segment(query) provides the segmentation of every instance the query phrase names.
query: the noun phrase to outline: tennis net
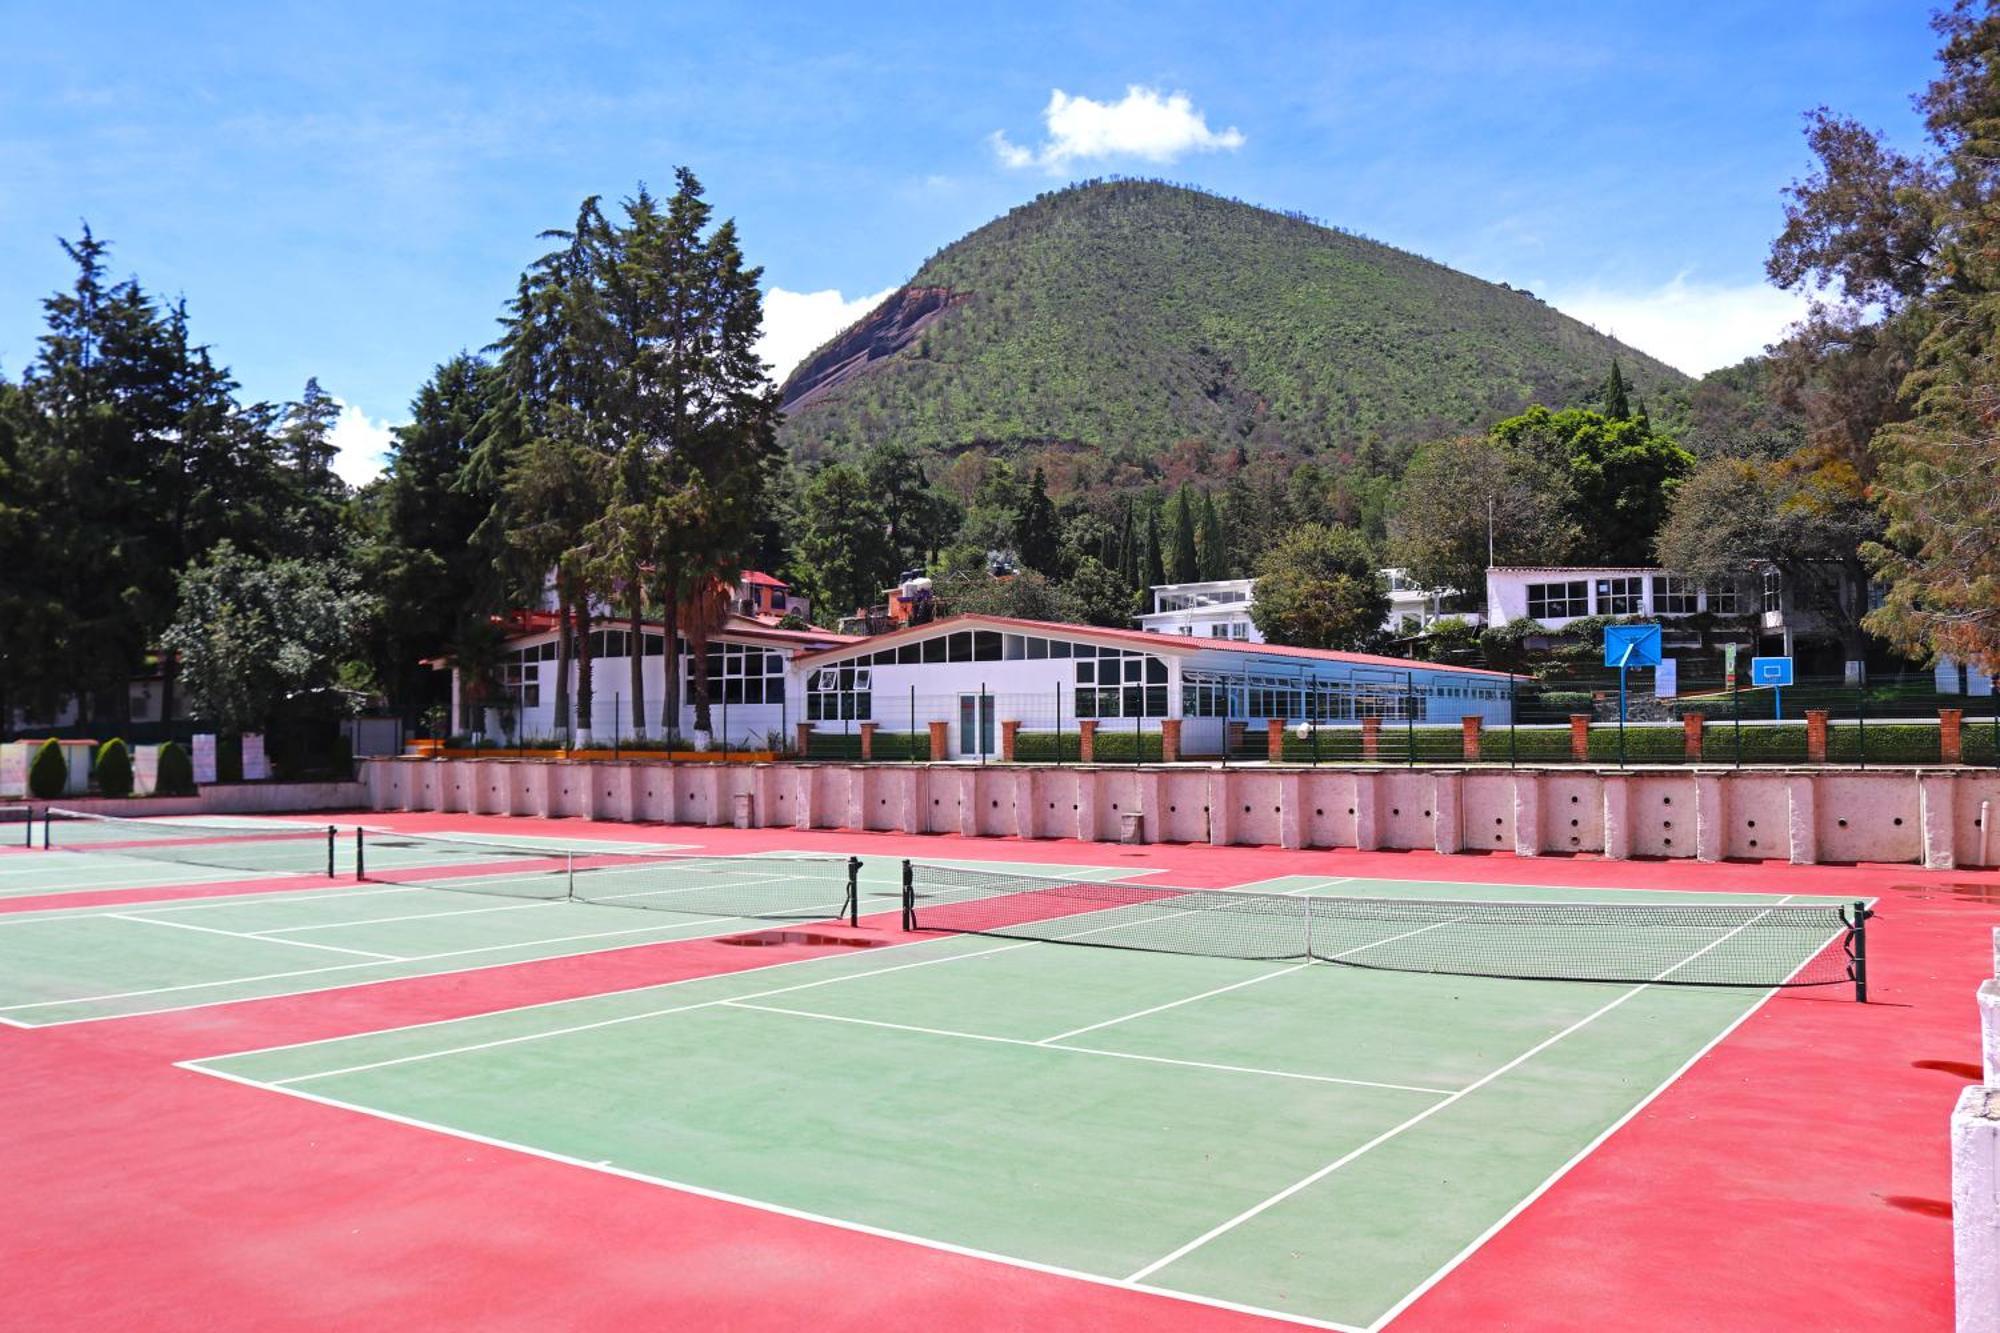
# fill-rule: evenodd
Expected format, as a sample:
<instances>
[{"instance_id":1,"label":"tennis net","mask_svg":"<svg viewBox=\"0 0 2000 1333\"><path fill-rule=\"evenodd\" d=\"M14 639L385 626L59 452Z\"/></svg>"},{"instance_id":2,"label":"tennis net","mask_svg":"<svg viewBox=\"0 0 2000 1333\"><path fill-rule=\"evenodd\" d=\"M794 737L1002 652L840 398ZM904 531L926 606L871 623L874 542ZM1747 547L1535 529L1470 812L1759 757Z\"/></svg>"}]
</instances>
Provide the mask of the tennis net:
<instances>
[{"instance_id":1,"label":"tennis net","mask_svg":"<svg viewBox=\"0 0 2000 1333\"><path fill-rule=\"evenodd\" d=\"M359 828L355 830L356 879L487 895L645 909L691 915L858 923L859 858L804 856L725 856L615 849L563 848Z\"/></svg>"},{"instance_id":2,"label":"tennis net","mask_svg":"<svg viewBox=\"0 0 2000 1333\"><path fill-rule=\"evenodd\" d=\"M13 803L0 803L0 846L5 846L34 848L38 820L35 809L30 805Z\"/></svg>"},{"instance_id":3,"label":"tennis net","mask_svg":"<svg viewBox=\"0 0 2000 1333\"><path fill-rule=\"evenodd\" d=\"M47 810L42 824L42 845L46 850L98 853L151 861L251 872L334 875L334 828L328 825L271 822L217 823L178 819L130 818L52 807Z\"/></svg>"},{"instance_id":4,"label":"tennis net","mask_svg":"<svg viewBox=\"0 0 2000 1333\"><path fill-rule=\"evenodd\" d=\"M1852 983L1858 999L1866 999L1866 905L1601 903L1326 897L1041 878L956 867L904 862L905 926L910 929L1263 961L1310 960L1371 969L1521 979L1768 988Z\"/></svg>"}]
</instances>

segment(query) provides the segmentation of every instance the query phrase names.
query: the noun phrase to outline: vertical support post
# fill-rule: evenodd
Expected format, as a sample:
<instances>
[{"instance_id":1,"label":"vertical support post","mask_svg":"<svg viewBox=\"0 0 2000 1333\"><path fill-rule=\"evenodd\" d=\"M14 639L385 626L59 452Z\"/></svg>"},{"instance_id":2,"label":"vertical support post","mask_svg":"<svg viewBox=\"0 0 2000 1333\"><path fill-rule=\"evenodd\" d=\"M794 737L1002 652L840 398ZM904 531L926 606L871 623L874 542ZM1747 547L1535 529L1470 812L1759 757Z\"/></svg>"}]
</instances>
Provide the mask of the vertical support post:
<instances>
[{"instance_id":1,"label":"vertical support post","mask_svg":"<svg viewBox=\"0 0 2000 1333\"><path fill-rule=\"evenodd\" d=\"M614 692L613 756L615 761L621 757L622 739L622 696Z\"/></svg>"},{"instance_id":2,"label":"vertical support post","mask_svg":"<svg viewBox=\"0 0 2000 1333\"><path fill-rule=\"evenodd\" d=\"M336 874L336 858L337 830L334 825L329 824L326 829L327 844L326 875L327 879L333 879Z\"/></svg>"},{"instance_id":3,"label":"vertical support post","mask_svg":"<svg viewBox=\"0 0 2000 1333\"><path fill-rule=\"evenodd\" d=\"M1858 758L1859 766L1865 769L1867 761L1866 736L1866 712L1867 700L1865 684L1857 684L1857 704L1856 713Z\"/></svg>"},{"instance_id":4,"label":"vertical support post","mask_svg":"<svg viewBox=\"0 0 2000 1333\"><path fill-rule=\"evenodd\" d=\"M354 831L355 869L355 878L357 882L365 881L366 877L365 864L365 835L362 827L357 826Z\"/></svg>"},{"instance_id":5,"label":"vertical support post","mask_svg":"<svg viewBox=\"0 0 2000 1333\"><path fill-rule=\"evenodd\" d=\"M51 849L52 829L52 808L44 807L42 820L43 828L42 846L45 851Z\"/></svg>"},{"instance_id":6,"label":"vertical support post","mask_svg":"<svg viewBox=\"0 0 2000 1333\"><path fill-rule=\"evenodd\" d=\"M1739 769L1742 765L1742 737L1741 692L1740 679L1732 672L1731 680L1732 700L1732 716L1734 735L1734 765Z\"/></svg>"},{"instance_id":7,"label":"vertical support post","mask_svg":"<svg viewBox=\"0 0 2000 1333\"><path fill-rule=\"evenodd\" d=\"M857 856L851 856L848 860L846 890L846 913L847 923L852 927L858 927L858 881L863 861Z\"/></svg>"},{"instance_id":8,"label":"vertical support post","mask_svg":"<svg viewBox=\"0 0 2000 1333\"><path fill-rule=\"evenodd\" d=\"M983 767L986 763L988 746L986 728L989 715L986 683L981 681L974 720L974 740L978 753L979 764Z\"/></svg>"},{"instance_id":9,"label":"vertical support post","mask_svg":"<svg viewBox=\"0 0 2000 1333\"><path fill-rule=\"evenodd\" d=\"M915 897L913 885L913 872L911 860L903 859L901 867L902 909L902 927L906 933L916 930L915 909Z\"/></svg>"},{"instance_id":10,"label":"vertical support post","mask_svg":"<svg viewBox=\"0 0 2000 1333\"><path fill-rule=\"evenodd\" d=\"M1063 747L1061 743L1062 729L1062 687L1059 681L1054 688L1055 711L1054 716L1054 748L1055 762L1059 763L1063 762Z\"/></svg>"},{"instance_id":11,"label":"vertical support post","mask_svg":"<svg viewBox=\"0 0 2000 1333\"><path fill-rule=\"evenodd\" d=\"M1867 973L1866 923L1872 913L1864 902L1857 901L1853 903L1847 947L1850 959L1850 973L1855 983L1855 1000L1866 1004L1868 998Z\"/></svg>"},{"instance_id":12,"label":"vertical support post","mask_svg":"<svg viewBox=\"0 0 2000 1333\"><path fill-rule=\"evenodd\" d=\"M916 759L918 752L916 713L916 691L913 683L909 695L909 747L911 758Z\"/></svg>"},{"instance_id":13,"label":"vertical support post","mask_svg":"<svg viewBox=\"0 0 2000 1333\"><path fill-rule=\"evenodd\" d=\"M1955 765L1962 762L1962 709L1939 708L1939 761L1944 764Z\"/></svg>"},{"instance_id":14,"label":"vertical support post","mask_svg":"<svg viewBox=\"0 0 2000 1333\"><path fill-rule=\"evenodd\" d=\"M1518 725L1518 676L1511 670L1508 675L1509 685L1509 766L1514 767L1517 762L1517 742L1516 729Z\"/></svg>"},{"instance_id":15,"label":"vertical support post","mask_svg":"<svg viewBox=\"0 0 2000 1333\"><path fill-rule=\"evenodd\" d=\"M1806 713L1806 745L1808 762L1819 764L1827 762L1828 754L1828 712L1823 709L1808 709Z\"/></svg>"},{"instance_id":16,"label":"vertical support post","mask_svg":"<svg viewBox=\"0 0 2000 1333\"><path fill-rule=\"evenodd\" d=\"M1415 693L1413 672L1406 672L1406 693L1405 706L1406 726L1407 766L1414 768L1416 760L1414 734Z\"/></svg>"}]
</instances>

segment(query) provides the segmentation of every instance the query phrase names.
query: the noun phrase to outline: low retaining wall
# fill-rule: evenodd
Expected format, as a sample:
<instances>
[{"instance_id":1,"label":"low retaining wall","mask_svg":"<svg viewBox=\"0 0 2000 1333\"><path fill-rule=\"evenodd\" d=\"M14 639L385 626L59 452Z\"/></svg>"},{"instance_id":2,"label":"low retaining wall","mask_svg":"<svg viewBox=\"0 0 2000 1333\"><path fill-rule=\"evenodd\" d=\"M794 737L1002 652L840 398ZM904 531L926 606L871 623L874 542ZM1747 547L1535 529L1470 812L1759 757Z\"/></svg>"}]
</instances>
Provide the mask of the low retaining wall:
<instances>
[{"instance_id":1,"label":"low retaining wall","mask_svg":"<svg viewBox=\"0 0 2000 1333\"><path fill-rule=\"evenodd\" d=\"M362 774L370 808L698 825L1285 846L1289 848L1431 849L1439 852L1598 853L1614 858L1777 859L1799 864L1860 861L1917 863L1933 868L1994 865L2000 846L1989 825L2000 812L2000 772L1992 769L1622 770L1577 769L999 766L782 763L736 766L477 760L372 759Z\"/></svg>"},{"instance_id":2,"label":"low retaining wall","mask_svg":"<svg viewBox=\"0 0 2000 1333\"><path fill-rule=\"evenodd\" d=\"M267 782L205 786L193 797L144 797L140 798L64 797L47 803L39 800L25 802L38 810L47 805L93 813L122 816L187 816L221 814L286 814L325 810L356 810L370 807L369 786L365 781Z\"/></svg>"}]
</instances>

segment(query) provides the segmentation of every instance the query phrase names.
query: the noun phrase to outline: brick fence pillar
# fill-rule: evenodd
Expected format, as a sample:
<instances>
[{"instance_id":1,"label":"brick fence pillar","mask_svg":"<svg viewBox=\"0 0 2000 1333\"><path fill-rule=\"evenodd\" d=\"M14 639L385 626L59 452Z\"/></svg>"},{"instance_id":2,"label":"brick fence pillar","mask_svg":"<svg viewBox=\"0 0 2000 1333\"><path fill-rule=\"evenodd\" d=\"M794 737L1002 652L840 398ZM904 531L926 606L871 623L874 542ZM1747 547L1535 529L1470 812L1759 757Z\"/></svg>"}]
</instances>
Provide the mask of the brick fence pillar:
<instances>
[{"instance_id":1,"label":"brick fence pillar","mask_svg":"<svg viewBox=\"0 0 2000 1333\"><path fill-rule=\"evenodd\" d=\"M1178 762L1180 758L1182 719L1162 719L1161 726L1162 750L1162 761L1168 763Z\"/></svg>"},{"instance_id":2,"label":"brick fence pillar","mask_svg":"<svg viewBox=\"0 0 2000 1333\"><path fill-rule=\"evenodd\" d=\"M1017 720L1002 720L1000 723L1001 761L1010 763L1016 760L1017 737L1021 723Z\"/></svg>"},{"instance_id":3,"label":"brick fence pillar","mask_svg":"<svg viewBox=\"0 0 2000 1333\"><path fill-rule=\"evenodd\" d=\"M1704 757L1704 740L1705 718L1703 714L1697 712L1683 715L1684 743L1684 755L1686 759L1698 761Z\"/></svg>"},{"instance_id":4,"label":"brick fence pillar","mask_svg":"<svg viewBox=\"0 0 2000 1333\"><path fill-rule=\"evenodd\" d=\"M1587 762L1589 758L1589 731L1593 716L1586 714L1572 714L1569 719L1571 730L1570 738L1572 759L1581 762Z\"/></svg>"},{"instance_id":5,"label":"brick fence pillar","mask_svg":"<svg viewBox=\"0 0 2000 1333\"><path fill-rule=\"evenodd\" d=\"M1361 756L1364 761L1373 761L1378 757L1381 722L1380 717L1367 717L1360 720L1361 740Z\"/></svg>"},{"instance_id":6,"label":"brick fence pillar","mask_svg":"<svg viewBox=\"0 0 2000 1333\"><path fill-rule=\"evenodd\" d=\"M1242 750L1246 724L1240 721L1227 721L1225 725L1224 757L1238 753Z\"/></svg>"},{"instance_id":7,"label":"brick fence pillar","mask_svg":"<svg viewBox=\"0 0 2000 1333\"><path fill-rule=\"evenodd\" d=\"M1463 758L1468 761L1478 761L1481 757L1481 749L1483 718L1478 715L1461 717Z\"/></svg>"},{"instance_id":8,"label":"brick fence pillar","mask_svg":"<svg viewBox=\"0 0 2000 1333\"><path fill-rule=\"evenodd\" d=\"M1285 722L1282 718L1267 719L1267 758L1269 762L1277 763L1283 761L1283 746Z\"/></svg>"},{"instance_id":9,"label":"brick fence pillar","mask_svg":"<svg viewBox=\"0 0 2000 1333\"><path fill-rule=\"evenodd\" d=\"M879 723L872 721L864 721L859 724L860 738L860 758L865 761L871 761L874 757L874 739Z\"/></svg>"},{"instance_id":10,"label":"brick fence pillar","mask_svg":"<svg viewBox=\"0 0 2000 1333\"><path fill-rule=\"evenodd\" d=\"M795 728L795 745L799 758L809 757L810 749L810 738L814 729L811 723L798 723Z\"/></svg>"},{"instance_id":11,"label":"brick fence pillar","mask_svg":"<svg viewBox=\"0 0 2000 1333\"><path fill-rule=\"evenodd\" d=\"M1957 764L1962 763L1962 726L1963 710L1954 708L1939 708L1939 729L1940 763Z\"/></svg>"},{"instance_id":12,"label":"brick fence pillar","mask_svg":"<svg viewBox=\"0 0 2000 1333\"><path fill-rule=\"evenodd\" d=\"M1829 714L1827 710L1806 710L1806 746L1808 763L1826 763L1828 748L1828 720Z\"/></svg>"},{"instance_id":13,"label":"brick fence pillar","mask_svg":"<svg viewBox=\"0 0 2000 1333\"><path fill-rule=\"evenodd\" d=\"M1095 737L1098 724L1096 720L1087 719L1079 721L1079 761L1083 763L1095 763Z\"/></svg>"},{"instance_id":14,"label":"brick fence pillar","mask_svg":"<svg viewBox=\"0 0 2000 1333\"><path fill-rule=\"evenodd\" d=\"M949 758L949 722L933 721L928 724L930 757L933 762L943 762Z\"/></svg>"}]
</instances>

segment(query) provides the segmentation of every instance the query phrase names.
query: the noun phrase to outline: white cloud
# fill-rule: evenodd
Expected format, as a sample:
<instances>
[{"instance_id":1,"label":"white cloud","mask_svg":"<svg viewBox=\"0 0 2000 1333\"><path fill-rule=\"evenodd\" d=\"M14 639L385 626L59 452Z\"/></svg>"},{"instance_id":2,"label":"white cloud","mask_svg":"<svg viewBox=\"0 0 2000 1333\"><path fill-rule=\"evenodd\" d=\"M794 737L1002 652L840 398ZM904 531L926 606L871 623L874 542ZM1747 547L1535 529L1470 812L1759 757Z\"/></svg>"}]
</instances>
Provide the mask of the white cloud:
<instances>
[{"instance_id":1,"label":"white cloud","mask_svg":"<svg viewBox=\"0 0 2000 1333\"><path fill-rule=\"evenodd\" d=\"M864 316L898 289L893 287L871 295L846 300L836 288L808 293L773 287L765 294L763 331L756 346L757 355L772 365L772 378L780 384L793 369L822 344Z\"/></svg>"},{"instance_id":2,"label":"white cloud","mask_svg":"<svg viewBox=\"0 0 2000 1333\"><path fill-rule=\"evenodd\" d=\"M334 471L350 485L359 486L377 477L386 467L388 450L393 442L393 426L390 422L371 420L358 406L336 398L341 410L331 434L331 439L337 450Z\"/></svg>"},{"instance_id":3,"label":"white cloud","mask_svg":"<svg viewBox=\"0 0 2000 1333\"><path fill-rule=\"evenodd\" d=\"M1155 163L1170 163L1190 152L1232 151L1242 146L1246 138L1234 127L1217 132L1210 130L1204 114L1194 108L1185 92L1163 95L1156 89L1130 84L1122 101L1105 103L1055 90L1042 114L1049 138L1036 150L1012 143L1002 131L995 131L988 140L1003 165L1017 169L1038 166L1055 173L1078 161L1131 156Z\"/></svg>"},{"instance_id":4,"label":"white cloud","mask_svg":"<svg viewBox=\"0 0 2000 1333\"><path fill-rule=\"evenodd\" d=\"M1618 290L1595 285L1564 290L1537 285L1537 291L1558 309L1691 375L1699 375L1761 353L1807 312L1807 298L1760 283L1733 286L1693 283L1683 273L1662 286L1648 290Z\"/></svg>"}]
</instances>

